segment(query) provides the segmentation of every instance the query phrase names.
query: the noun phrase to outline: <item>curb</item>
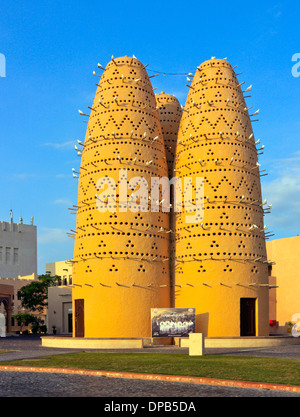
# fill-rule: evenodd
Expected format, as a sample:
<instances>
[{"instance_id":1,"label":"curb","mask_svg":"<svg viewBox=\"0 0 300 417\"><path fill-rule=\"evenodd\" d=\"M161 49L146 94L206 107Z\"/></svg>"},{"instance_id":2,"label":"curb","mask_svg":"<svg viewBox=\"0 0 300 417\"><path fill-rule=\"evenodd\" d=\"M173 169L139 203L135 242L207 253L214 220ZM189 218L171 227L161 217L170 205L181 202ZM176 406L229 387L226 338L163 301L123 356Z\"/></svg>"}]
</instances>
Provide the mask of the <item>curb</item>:
<instances>
[{"instance_id":1,"label":"curb","mask_svg":"<svg viewBox=\"0 0 300 417\"><path fill-rule=\"evenodd\" d=\"M167 375L153 374L145 374L125 372L116 372L92 370L65 368L30 367L22 366L0 366L0 371L23 372L54 373L59 373L77 375L102 376L106 377L128 379L135 379L155 381L163 381L189 383L207 385L213 385L231 387L235 387L253 389L263 389L284 391L289 392L300 393L300 386L287 385L268 383L252 382L228 380L209 378Z\"/></svg>"}]
</instances>

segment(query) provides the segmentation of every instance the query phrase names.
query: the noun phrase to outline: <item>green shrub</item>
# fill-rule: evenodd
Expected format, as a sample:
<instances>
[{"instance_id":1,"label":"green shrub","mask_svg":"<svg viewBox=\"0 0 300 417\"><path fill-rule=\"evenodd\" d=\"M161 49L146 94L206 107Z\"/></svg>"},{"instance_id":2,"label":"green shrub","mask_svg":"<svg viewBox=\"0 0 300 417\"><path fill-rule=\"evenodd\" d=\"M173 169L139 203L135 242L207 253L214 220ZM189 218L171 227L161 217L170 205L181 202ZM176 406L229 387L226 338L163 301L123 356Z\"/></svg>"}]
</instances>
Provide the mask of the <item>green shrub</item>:
<instances>
[{"instance_id":1,"label":"green shrub","mask_svg":"<svg viewBox=\"0 0 300 417\"><path fill-rule=\"evenodd\" d=\"M40 332L44 334L48 333L47 332L47 326L45 325L41 325L40 328Z\"/></svg>"}]
</instances>

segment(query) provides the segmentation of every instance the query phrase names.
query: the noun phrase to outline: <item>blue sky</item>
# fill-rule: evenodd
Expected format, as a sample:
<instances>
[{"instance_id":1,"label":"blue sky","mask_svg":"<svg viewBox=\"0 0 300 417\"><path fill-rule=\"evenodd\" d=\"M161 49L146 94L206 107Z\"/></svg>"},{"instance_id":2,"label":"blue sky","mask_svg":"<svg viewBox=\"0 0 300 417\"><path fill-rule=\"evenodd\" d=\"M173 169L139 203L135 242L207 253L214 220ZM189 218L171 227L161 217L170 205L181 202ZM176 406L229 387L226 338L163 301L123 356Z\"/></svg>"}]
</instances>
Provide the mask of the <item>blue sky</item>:
<instances>
[{"instance_id":1,"label":"blue sky","mask_svg":"<svg viewBox=\"0 0 300 417\"><path fill-rule=\"evenodd\" d=\"M72 258L73 242L65 233L75 227L75 217L66 209L77 202L77 180L72 178L72 168L78 168L80 162L74 150L75 140L84 138L86 126L77 109L86 110L92 103L96 88L92 72L97 69L98 62L105 66L112 56L134 55L148 67L149 73L156 70L168 73L183 73L194 72L197 66L213 56L227 59L233 66L238 65L239 79L253 85L252 98L246 100L248 105L260 110L260 121L253 125L255 135L265 147L265 153L259 160L269 175L262 178L263 195L274 207L264 223L277 234L273 238L294 236L300 233L300 119L299 115L300 79L292 76L292 56L300 51L299 21L300 9L299 2L254 0L250 2L234 1L134 1L50 1L30 2L17 0L0 5L0 53L6 57L6 77L0 78L0 130L1 174L0 220L9 221L9 209L13 209L15 222L21 215L28 224L32 215L38 228L38 263L39 273L45 272L45 263ZM187 93L185 76L162 75L153 79L153 87L175 95L184 106Z\"/></svg>"}]
</instances>

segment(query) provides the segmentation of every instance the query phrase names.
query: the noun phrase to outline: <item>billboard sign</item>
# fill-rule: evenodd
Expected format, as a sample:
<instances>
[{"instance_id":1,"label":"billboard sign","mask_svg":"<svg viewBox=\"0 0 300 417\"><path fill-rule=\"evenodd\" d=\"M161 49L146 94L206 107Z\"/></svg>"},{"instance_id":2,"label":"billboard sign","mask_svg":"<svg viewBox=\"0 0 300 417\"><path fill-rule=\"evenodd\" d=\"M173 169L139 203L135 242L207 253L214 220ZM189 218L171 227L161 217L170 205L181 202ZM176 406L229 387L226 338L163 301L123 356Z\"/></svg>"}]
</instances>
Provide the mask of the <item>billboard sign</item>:
<instances>
[{"instance_id":1,"label":"billboard sign","mask_svg":"<svg viewBox=\"0 0 300 417\"><path fill-rule=\"evenodd\" d=\"M189 333L195 333L195 308L152 308L151 311L151 319L152 337L181 337L188 336Z\"/></svg>"}]
</instances>

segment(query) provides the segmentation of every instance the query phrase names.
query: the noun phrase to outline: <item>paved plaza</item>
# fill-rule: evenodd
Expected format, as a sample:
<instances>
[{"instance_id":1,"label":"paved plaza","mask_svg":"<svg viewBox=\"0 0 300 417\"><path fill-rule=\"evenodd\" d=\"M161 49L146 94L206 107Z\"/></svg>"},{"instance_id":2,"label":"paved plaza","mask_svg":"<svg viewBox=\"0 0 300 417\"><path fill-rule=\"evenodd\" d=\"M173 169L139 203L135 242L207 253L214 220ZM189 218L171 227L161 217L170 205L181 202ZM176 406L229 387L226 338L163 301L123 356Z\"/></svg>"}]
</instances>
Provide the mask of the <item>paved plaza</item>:
<instances>
[{"instance_id":1,"label":"paved plaza","mask_svg":"<svg viewBox=\"0 0 300 417\"><path fill-rule=\"evenodd\" d=\"M300 397L300 393L296 393L273 390L230 387L159 381L150 381L115 378L110 378L103 376L75 375L56 373L15 372L0 371L0 397L136 397L145 398L168 397L172 398L203 397ZM40 336L20 336L0 339L0 350L10 350L14 352L0 353L0 363L8 360L21 359L25 361L30 358L79 351L89 351L85 349L63 349L42 347ZM228 348L224 349L218 348L206 349L206 354L219 354L300 359L300 344L276 347L254 348ZM168 353L188 353L188 348L169 347L154 347L134 350L134 352L153 353L161 352ZM121 352L117 350L96 350L100 352ZM132 352L132 350L122 350L122 352Z\"/></svg>"}]
</instances>

